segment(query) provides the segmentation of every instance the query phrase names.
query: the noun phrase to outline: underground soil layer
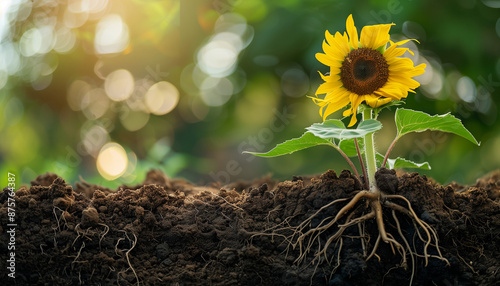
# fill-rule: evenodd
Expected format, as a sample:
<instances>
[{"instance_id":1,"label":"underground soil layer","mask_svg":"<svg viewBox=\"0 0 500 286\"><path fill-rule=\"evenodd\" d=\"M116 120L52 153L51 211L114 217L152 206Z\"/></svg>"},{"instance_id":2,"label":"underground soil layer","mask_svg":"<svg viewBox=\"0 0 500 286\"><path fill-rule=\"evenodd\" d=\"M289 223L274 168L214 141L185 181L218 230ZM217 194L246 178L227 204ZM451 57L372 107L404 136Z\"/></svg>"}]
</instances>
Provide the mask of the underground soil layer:
<instances>
[{"instance_id":1,"label":"underground soil layer","mask_svg":"<svg viewBox=\"0 0 500 286\"><path fill-rule=\"evenodd\" d=\"M363 187L348 170L339 174L329 171L319 176L293 177L291 181L277 182L268 177L247 183L243 182L226 185L197 186L183 180L170 179L158 171L150 171L142 185L124 186L114 190L83 182L76 183L74 188L55 174L39 175L28 187L21 187L15 194L15 267L9 269L9 244L12 240L8 225L8 188L0 192L0 248L2 285L409 285L413 273L413 285L499 285L500 275L500 169L480 179L473 186L462 186L455 183L444 186L416 173L401 173L384 169L377 172L377 183L382 192L401 195L409 200L417 216L436 230L442 255L450 262L430 257L427 267L422 255L416 257L415 264L403 268L401 255L387 244L381 243L376 254L367 261L363 248L372 249L378 234L376 222L369 220L364 224L369 243L362 246L359 229L352 225L341 236L342 245L333 242L327 251L328 261L318 264L313 250L300 265L294 262L299 255L298 249L293 249L284 238L289 234L284 226L296 226L333 200L352 197ZM400 214L399 222L402 232L419 253L423 250L412 220ZM321 213L311 223L311 227L337 212L345 202L334 205ZM395 233L395 221L386 209L383 214L387 230ZM338 228L332 225L332 230L323 234L318 241L326 241ZM357 203L363 212L367 203L362 201ZM436 255L435 247L430 246L429 255ZM7 277L15 269L15 279ZM316 241L311 249L319 249Z\"/></svg>"}]
</instances>

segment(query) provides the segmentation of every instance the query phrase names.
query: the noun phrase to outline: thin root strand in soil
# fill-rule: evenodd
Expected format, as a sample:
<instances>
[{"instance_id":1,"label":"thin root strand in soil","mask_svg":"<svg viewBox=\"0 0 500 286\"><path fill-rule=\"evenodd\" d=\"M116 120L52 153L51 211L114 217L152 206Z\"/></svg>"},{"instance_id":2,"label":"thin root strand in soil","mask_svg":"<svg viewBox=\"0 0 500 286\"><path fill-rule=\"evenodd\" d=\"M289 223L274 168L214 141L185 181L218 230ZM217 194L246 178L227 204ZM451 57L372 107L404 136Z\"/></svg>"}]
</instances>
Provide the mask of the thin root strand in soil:
<instances>
[{"instance_id":1,"label":"thin root strand in soil","mask_svg":"<svg viewBox=\"0 0 500 286\"><path fill-rule=\"evenodd\" d=\"M425 258L425 266L427 266L429 258L435 258L441 260L450 265L447 259L443 257L439 248L437 233L430 225L418 217L413 209L409 200L402 195L388 195L379 190L372 192L364 190L358 192L351 198L344 198L335 200L323 206L297 226L290 226L291 217L281 224L253 236L268 235L281 237L288 244L286 248L287 255L293 250L298 249L298 256L294 261L297 265L306 261L310 253L314 251L311 264L326 262L330 265L333 259L329 259L329 247L333 244L339 244L334 272L340 262L340 254L343 242L342 237L359 238L361 242L363 256L367 262L374 256L381 260L380 256L376 254L381 241L389 244L394 255L397 251L402 259L400 266L407 270L407 255L411 258L412 270L410 285L412 283L416 268L416 257ZM398 217L398 213L408 217L413 223L415 230L415 235L423 245L423 254L417 253L417 245L414 240L413 248L404 234ZM376 222L378 233L377 239L368 255L369 236L367 236L366 223L372 219ZM328 216L320 221L318 225L312 226L313 221L322 217L326 211L335 205L347 201L349 201L334 215ZM396 237L386 230L387 220L383 215L385 209L391 211L397 233ZM359 236L347 236L343 233L351 226L358 226ZM438 255L431 255L428 250L430 246L434 247ZM399 205L394 201L402 201L406 203L407 207ZM345 216L345 221L341 221ZM333 229L334 233L330 234Z\"/></svg>"},{"instance_id":2,"label":"thin root strand in soil","mask_svg":"<svg viewBox=\"0 0 500 286\"><path fill-rule=\"evenodd\" d=\"M408 285L411 279L414 285L494 285L500 278L500 271L498 267L500 227L498 203L500 199L500 170L482 178L475 185L466 187L455 184L444 186L416 173L397 174L387 171L377 181L380 192L378 196L362 190L362 186L348 170L338 175L331 171L319 176L295 177L289 181L278 182L265 179L243 184L239 183L222 188L202 187L173 178L168 185L155 183L159 175L152 172L142 185L125 186L115 191L96 186L79 186L78 192L55 175L41 175L30 188L23 187L16 192L16 218L19 222L16 232L16 282L20 285L237 285L386 285L391 286ZM0 192L2 227L6 225L9 191ZM3 228L0 241L9 241L7 229ZM389 242L385 243L379 229L380 221Z\"/></svg>"}]
</instances>

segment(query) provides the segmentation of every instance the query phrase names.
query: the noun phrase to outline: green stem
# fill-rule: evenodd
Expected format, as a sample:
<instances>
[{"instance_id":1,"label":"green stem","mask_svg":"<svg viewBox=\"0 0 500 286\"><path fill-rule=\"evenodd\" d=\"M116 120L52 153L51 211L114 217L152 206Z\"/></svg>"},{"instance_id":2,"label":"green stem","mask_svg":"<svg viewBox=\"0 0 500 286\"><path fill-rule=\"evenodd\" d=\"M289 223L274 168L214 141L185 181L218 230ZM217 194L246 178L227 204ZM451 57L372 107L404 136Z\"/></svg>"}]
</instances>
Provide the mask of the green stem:
<instances>
[{"instance_id":1,"label":"green stem","mask_svg":"<svg viewBox=\"0 0 500 286\"><path fill-rule=\"evenodd\" d=\"M365 149L366 166L368 175L369 187L369 191L374 192L377 190L375 179L376 165L375 152L373 136L373 132L369 134L365 135L364 139ZM367 108L362 112L363 117L363 121L365 120L372 119L372 109Z\"/></svg>"},{"instance_id":2,"label":"green stem","mask_svg":"<svg viewBox=\"0 0 500 286\"><path fill-rule=\"evenodd\" d=\"M395 144L399 138L399 136L396 136L396 137L391 144L387 151L385 156L381 167L386 167L386 163L391 152Z\"/></svg>"},{"instance_id":3,"label":"green stem","mask_svg":"<svg viewBox=\"0 0 500 286\"><path fill-rule=\"evenodd\" d=\"M355 175L358 179L361 184L361 178L356 168L353 163L350 159L336 144L332 143L331 142L331 146L335 148L344 158L348 163L352 169Z\"/></svg>"},{"instance_id":4,"label":"green stem","mask_svg":"<svg viewBox=\"0 0 500 286\"><path fill-rule=\"evenodd\" d=\"M356 138L354 138L355 145L358 155L358 156L363 173L365 184L365 188L367 188L369 187L367 174L366 169L364 165L362 157L359 146L358 142Z\"/></svg>"}]
</instances>

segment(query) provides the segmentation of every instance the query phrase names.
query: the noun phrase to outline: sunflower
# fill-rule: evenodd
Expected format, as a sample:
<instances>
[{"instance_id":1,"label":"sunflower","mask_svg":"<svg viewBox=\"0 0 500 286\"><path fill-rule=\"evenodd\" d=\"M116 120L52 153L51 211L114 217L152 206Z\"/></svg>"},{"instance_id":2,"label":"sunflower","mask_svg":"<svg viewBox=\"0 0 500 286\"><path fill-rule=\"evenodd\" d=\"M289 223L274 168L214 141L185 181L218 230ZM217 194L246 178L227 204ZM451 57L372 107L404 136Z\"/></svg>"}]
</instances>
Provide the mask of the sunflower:
<instances>
[{"instance_id":1,"label":"sunflower","mask_svg":"<svg viewBox=\"0 0 500 286\"><path fill-rule=\"evenodd\" d=\"M326 30L325 35L325 40L322 45L324 53L316 53L317 60L330 67L330 73L325 75L319 73L325 82L319 86L315 95L326 94L324 98L313 98L316 104L320 106L320 113L324 121L327 116L351 104L350 108L344 111L343 116L352 115L349 126L353 126L357 121L356 117L358 106L364 102L372 108L379 107L393 100L400 100L407 97L408 92L413 92L420 84L411 78L424 73L425 63L414 67L412 60L400 57L407 51L413 54L408 48L398 47L411 40L406 40L394 43L390 39L389 30L393 24L385 24L362 27L360 39L351 14L347 19L346 24L347 33L341 34L337 32L334 37ZM390 46L386 48L389 42Z\"/></svg>"}]
</instances>

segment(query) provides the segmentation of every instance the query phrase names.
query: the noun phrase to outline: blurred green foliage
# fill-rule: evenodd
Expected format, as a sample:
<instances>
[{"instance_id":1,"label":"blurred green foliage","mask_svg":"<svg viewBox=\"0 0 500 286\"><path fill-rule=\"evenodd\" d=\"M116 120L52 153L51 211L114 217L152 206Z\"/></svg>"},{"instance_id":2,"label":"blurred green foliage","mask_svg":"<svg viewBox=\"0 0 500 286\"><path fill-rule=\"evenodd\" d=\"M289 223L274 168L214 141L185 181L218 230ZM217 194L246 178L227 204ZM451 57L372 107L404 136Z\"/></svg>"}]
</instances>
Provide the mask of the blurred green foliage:
<instances>
[{"instance_id":1,"label":"blurred green foliage","mask_svg":"<svg viewBox=\"0 0 500 286\"><path fill-rule=\"evenodd\" d=\"M500 79L500 1L484 0L409 1L405 0L337 1L186 0L180 1L125 1L109 0L23 1L2 2L0 24L0 185L6 186L8 171L17 174L18 184L27 184L38 175L47 172L55 172L72 183L81 177L87 181L113 187L141 182L150 168L157 168L174 177L184 177L196 183L205 183L216 180L226 183L240 179L251 179L271 173L277 178L288 179L292 176L320 173L330 168L339 172L349 167L335 149L320 147L272 159L255 158L241 151L266 151L286 139L300 136L306 127L321 120L317 108L306 95L313 95L321 80L316 71L328 71L313 56L320 52L325 30L344 32L346 17L352 13L358 28L370 24L395 22L391 32L392 39L413 38L421 43L408 45L417 54L411 59L428 67L417 93L408 97L405 107L436 115L450 112L460 119L482 144L480 148L459 137L427 132L410 136L399 142L392 154L416 161L429 161L433 170L420 172L442 182L473 183L476 178L500 167L500 122L498 118ZM377 149L384 153L395 135L392 111L383 111L380 118L385 127L376 137ZM114 141L121 147L104 156L104 145ZM112 78L115 70L126 70L126 76ZM340 113L330 118L341 118Z\"/></svg>"}]
</instances>

